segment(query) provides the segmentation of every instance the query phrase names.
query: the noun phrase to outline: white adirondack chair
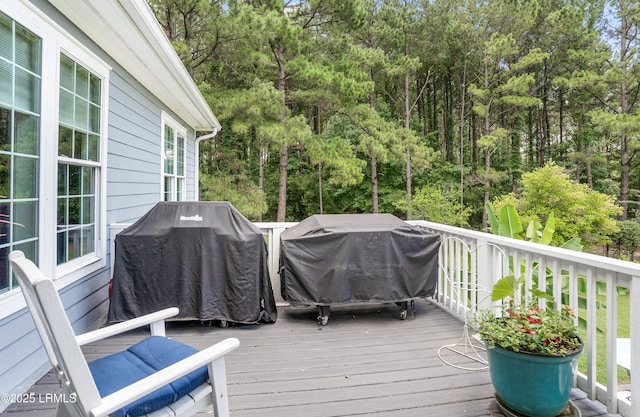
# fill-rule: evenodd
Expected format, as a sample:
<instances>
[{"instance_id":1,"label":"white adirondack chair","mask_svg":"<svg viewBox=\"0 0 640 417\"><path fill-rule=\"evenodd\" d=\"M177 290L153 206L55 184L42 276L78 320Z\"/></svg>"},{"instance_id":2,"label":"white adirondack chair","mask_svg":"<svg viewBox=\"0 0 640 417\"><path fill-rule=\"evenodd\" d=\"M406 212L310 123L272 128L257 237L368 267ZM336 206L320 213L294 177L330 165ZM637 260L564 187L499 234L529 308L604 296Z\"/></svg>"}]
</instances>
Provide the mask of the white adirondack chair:
<instances>
[{"instance_id":1,"label":"white adirondack chair","mask_svg":"<svg viewBox=\"0 0 640 417\"><path fill-rule=\"evenodd\" d=\"M228 338L200 352L189 346L165 337L164 320L178 314L178 308L171 308L76 336L73 331L53 282L19 251L13 251L9 256L13 271L19 282L38 331L54 370L61 384L64 401L58 404L57 417L90 417L143 415L162 416L170 415L187 416L212 406L216 417L225 417L229 416L225 362L224 355L240 346L237 338ZM125 351L88 363L81 350L82 345L137 328L150 325L151 336ZM141 360L137 355L150 362L148 376L119 375L119 369L128 374L129 369L138 367L129 362ZM158 392L166 394L158 399ZM188 394L179 397L185 389ZM161 405L168 401L174 401L168 405ZM148 404L151 396L152 405Z\"/></svg>"}]
</instances>

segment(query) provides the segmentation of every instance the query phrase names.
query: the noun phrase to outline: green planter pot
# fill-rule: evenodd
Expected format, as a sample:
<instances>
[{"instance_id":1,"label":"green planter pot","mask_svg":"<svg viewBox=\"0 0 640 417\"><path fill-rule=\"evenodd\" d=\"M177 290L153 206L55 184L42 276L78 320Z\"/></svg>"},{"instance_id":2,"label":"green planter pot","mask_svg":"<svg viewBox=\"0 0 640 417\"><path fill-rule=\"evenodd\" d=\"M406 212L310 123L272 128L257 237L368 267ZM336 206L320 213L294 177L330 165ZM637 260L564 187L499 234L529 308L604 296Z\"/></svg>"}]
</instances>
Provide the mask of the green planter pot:
<instances>
[{"instance_id":1,"label":"green planter pot","mask_svg":"<svg viewBox=\"0 0 640 417\"><path fill-rule=\"evenodd\" d=\"M555 417L562 413L569 401L578 360L583 348L576 352L565 356L552 356L510 351L497 346L487 350L491 379L497 395L503 403L516 412L530 417Z\"/></svg>"}]
</instances>

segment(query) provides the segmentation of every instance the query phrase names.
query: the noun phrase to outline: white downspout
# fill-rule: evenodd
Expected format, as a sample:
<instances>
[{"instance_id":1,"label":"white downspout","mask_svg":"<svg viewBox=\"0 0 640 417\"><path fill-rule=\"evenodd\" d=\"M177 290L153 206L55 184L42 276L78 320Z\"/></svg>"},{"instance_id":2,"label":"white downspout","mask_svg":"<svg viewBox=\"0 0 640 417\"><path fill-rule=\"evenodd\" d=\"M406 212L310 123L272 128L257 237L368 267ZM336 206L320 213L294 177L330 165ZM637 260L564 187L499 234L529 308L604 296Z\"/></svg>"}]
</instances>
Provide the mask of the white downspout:
<instances>
[{"instance_id":1,"label":"white downspout","mask_svg":"<svg viewBox=\"0 0 640 417\"><path fill-rule=\"evenodd\" d=\"M195 189L195 193L196 201L200 201L199 175L199 168L200 164L199 157L199 152L200 142L214 137L216 136L219 130L218 128L214 128L212 132L201 136L197 137L195 141Z\"/></svg>"}]
</instances>

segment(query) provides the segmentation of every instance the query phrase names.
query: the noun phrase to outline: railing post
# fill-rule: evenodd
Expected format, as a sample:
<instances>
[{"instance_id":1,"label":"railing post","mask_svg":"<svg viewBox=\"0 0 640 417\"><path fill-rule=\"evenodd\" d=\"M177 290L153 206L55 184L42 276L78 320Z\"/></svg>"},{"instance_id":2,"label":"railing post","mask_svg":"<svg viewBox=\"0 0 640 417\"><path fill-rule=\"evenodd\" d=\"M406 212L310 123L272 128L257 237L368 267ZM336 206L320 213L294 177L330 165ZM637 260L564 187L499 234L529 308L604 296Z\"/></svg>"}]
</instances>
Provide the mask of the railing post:
<instances>
[{"instance_id":1,"label":"railing post","mask_svg":"<svg viewBox=\"0 0 640 417\"><path fill-rule=\"evenodd\" d=\"M283 227L272 227L270 237L269 263L270 273L274 296L276 303L283 303L284 301L281 294L281 282L278 267L279 269L280 245L280 235L287 228Z\"/></svg>"},{"instance_id":2,"label":"railing post","mask_svg":"<svg viewBox=\"0 0 640 417\"><path fill-rule=\"evenodd\" d=\"M494 246L486 241L478 239L476 243L478 263L477 268L477 282L478 288L484 288L489 292L491 292L494 282L500 277L496 277L496 275L501 269L500 265L496 265L498 258L495 253L496 250ZM478 309L486 309L491 307L492 302L490 297L479 297Z\"/></svg>"},{"instance_id":3,"label":"railing post","mask_svg":"<svg viewBox=\"0 0 640 417\"><path fill-rule=\"evenodd\" d=\"M630 316L630 363L631 393L631 417L640 417L640 359L640 331L638 331L640 312L640 303L636 302L630 302L630 308L631 312ZM633 276L631 280L629 300L637 300L640 295L640 276Z\"/></svg>"}]
</instances>

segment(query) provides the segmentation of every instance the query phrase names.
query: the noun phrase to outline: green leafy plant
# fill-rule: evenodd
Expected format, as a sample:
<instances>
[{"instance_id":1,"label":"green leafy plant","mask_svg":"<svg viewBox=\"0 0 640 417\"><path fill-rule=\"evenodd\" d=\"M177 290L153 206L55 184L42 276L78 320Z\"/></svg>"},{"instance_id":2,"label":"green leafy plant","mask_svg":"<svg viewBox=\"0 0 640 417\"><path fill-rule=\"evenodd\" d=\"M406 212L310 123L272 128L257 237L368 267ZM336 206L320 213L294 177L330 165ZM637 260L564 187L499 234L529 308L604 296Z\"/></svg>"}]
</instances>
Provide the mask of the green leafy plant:
<instances>
[{"instance_id":1,"label":"green leafy plant","mask_svg":"<svg viewBox=\"0 0 640 417\"><path fill-rule=\"evenodd\" d=\"M506 204L501 207L499 217L495 215L490 204L488 202L485 207L491 227L493 233L501 236L524 240L545 245L550 245L553 239L555 232L555 218L553 212L549 213L546 223L543 225L539 222L532 220L528 223L525 235L521 236L524 230L522 222L515 206L510 203ZM582 239L578 236L575 236L563 243L560 247L567 249L579 251L583 249Z\"/></svg>"},{"instance_id":2,"label":"green leafy plant","mask_svg":"<svg viewBox=\"0 0 640 417\"><path fill-rule=\"evenodd\" d=\"M532 219L528 224L525 235L521 219L514 204L508 203L502 206L499 217L495 215L491 206L487 202L486 208L493 233L498 235L551 246L555 232L555 218L552 211L547 217L547 221L544 225ZM532 268L532 275L534 286L538 285L540 279L546 280L547 295L552 296L554 283L552 270L547 267L540 274L539 264L534 262ZM575 236L562 244L561 248L578 251L582 251L584 246L579 236ZM561 277L562 293L562 302L568 302L569 275L564 272ZM580 307L586 307L586 291L584 278L580 277L578 282L580 291L578 302ZM606 289L606 284L602 282L597 282L597 293L604 293ZM510 259L509 267L514 276L517 268ZM520 267L521 271L520 276L524 274L525 263L521 260ZM584 319L580 318L580 324L586 326ZM601 307L600 302L597 307Z\"/></svg>"},{"instance_id":3,"label":"green leafy plant","mask_svg":"<svg viewBox=\"0 0 640 417\"><path fill-rule=\"evenodd\" d=\"M554 298L543 291L531 289L524 291L523 280L508 276L500 279L494 286L492 292L492 302L503 300L501 306L497 309L488 309L483 311L473 320L472 325L489 348L497 346L516 352L524 352L547 355L564 356L570 353L578 351L582 348L582 342L578 335L574 313L566 305L556 309ZM527 291L531 294L526 297ZM516 300L525 300L520 303Z\"/></svg>"}]
</instances>

